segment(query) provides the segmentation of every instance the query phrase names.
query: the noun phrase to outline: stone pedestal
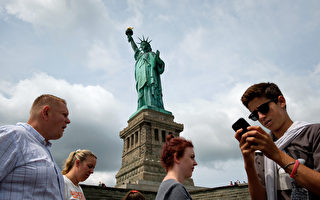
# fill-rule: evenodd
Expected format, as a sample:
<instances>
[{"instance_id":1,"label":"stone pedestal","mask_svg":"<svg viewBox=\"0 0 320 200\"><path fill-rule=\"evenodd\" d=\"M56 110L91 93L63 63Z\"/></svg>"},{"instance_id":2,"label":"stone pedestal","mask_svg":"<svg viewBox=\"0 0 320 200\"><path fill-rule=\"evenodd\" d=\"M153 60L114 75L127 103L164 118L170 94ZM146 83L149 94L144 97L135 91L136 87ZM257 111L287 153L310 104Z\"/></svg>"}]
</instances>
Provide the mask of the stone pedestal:
<instances>
[{"instance_id":1,"label":"stone pedestal","mask_svg":"<svg viewBox=\"0 0 320 200\"><path fill-rule=\"evenodd\" d=\"M183 129L183 124L180 124L173 121L174 117L172 114L168 114L150 109L143 109L130 118L128 122L128 126L120 132L120 138L124 141L122 156L122 165L119 171L116 175L116 183L115 187L119 188L142 189L156 192L166 173L165 169L161 166L160 159L160 152L163 145L168 134L172 134L176 137L180 135L180 133ZM193 186L193 179L187 179L185 185Z\"/></svg>"}]
</instances>

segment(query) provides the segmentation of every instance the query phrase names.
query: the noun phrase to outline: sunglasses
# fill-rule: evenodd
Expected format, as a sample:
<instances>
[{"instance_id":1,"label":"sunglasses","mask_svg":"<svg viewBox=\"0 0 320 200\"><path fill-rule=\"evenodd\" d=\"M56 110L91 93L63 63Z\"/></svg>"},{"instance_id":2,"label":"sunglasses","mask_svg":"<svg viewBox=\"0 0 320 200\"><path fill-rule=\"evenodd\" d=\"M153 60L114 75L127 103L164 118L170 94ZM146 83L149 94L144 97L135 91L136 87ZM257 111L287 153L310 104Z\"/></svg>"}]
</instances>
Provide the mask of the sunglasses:
<instances>
[{"instance_id":1,"label":"sunglasses","mask_svg":"<svg viewBox=\"0 0 320 200\"><path fill-rule=\"evenodd\" d=\"M262 114L267 114L269 111L269 103L272 102L276 103L278 102L278 98L273 98L275 99L272 99L264 103L257 107L257 109L252 112L249 116L249 120L250 119L254 121L257 121L259 118L258 112L260 112Z\"/></svg>"}]
</instances>

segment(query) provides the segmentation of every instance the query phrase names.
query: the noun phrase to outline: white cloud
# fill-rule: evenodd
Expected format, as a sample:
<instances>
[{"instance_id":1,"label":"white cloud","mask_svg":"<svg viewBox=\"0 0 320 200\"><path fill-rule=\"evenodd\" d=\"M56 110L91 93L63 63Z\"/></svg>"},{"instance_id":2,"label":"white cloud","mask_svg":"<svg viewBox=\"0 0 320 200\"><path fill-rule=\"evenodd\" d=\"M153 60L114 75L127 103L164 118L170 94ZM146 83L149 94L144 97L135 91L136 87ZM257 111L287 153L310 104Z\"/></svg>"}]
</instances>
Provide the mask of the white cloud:
<instances>
[{"instance_id":1,"label":"white cloud","mask_svg":"<svg viewBox=\"0 0 320 200\"><path fill-rule=\"evenodd\" d=\"M142 24L143 26L144 18L143 12L144 10L144 3L146 3L142 0L127 0L127 5L126 9L119 11L124 13L129 16L128 17L122 21L120 21L120 22L113 18L114 26L116 26L117 30L123 30L123 29L128 27L141 28Z\"/></svg>"},{"instance_id":2,"label":"white cloud","mask_svg":"<svg viewBox=\"0 0 320 200\"><path fill-rule=\"evenodd\" d=\"M29 110L34 99L42 94L52 94L65 99L69 110L71 123L66 130L63 137L59 140L53 141L53 153L60 166L62 166L62 161L66 159L70 152L76 149L91 149L100 160L96 170L114 170L118 168L120 163L121 149L121 142L118 134L122 127L119 118L119 113L121 116L121 104L115 99L111 93L99 86L85 86L78 84L71 84L64 80L56 79L46 74L36 74L29 79L22 80L16 84L9 84L5 82L0 82L0 88L9 87L6 94L0 91L0 119L1 125L8 124L14 124L18 121L27 122ZM114 160L110 164L107 159L102 159L106 156ZM114 153L115 149L117 153Z\"/></svg>"},{"instance_id":3,"label":"white cloud","mask_svg":"<svg viewBox=\"0 0 320 200\"><path fill-rule=\"evenodd\" d=\"M108 172L102 172L96 171L92 174L91 174L89 178L84 182L81 184L93 185L97 185L100 183L98 182L104 183L108 187L112 187L116 184L115 179L115 175L117 172L118 171ZM99 160L96 161L99 162Z\"/></svg>"},{"instance_id":4,"label":"white cloud","mask_svg":"<svg viewBox=\"0 0 320 200\"><path fill-rule=\"evenodd\" d=\"M26 22L31 23L37 30L41 30L43 28L47 28L51 31L56 33L62 31L72 31L73 29L80 30L84 30L89 32L105 23L109 23L109 18L107 14L108 13L102 1L99 0L87 1L69 0L71 1L61 0L54 0L56 1L48 0L12 0L6 2L3 6L7 13L15 16L19 19Z\"/></svg>"},{"instance_id":5,"label":"white cloud","mask_svg":"<svg viewBox=\"0 0 320 200\"><path fill-rule=\"evenodd\" d=\"M171 20L173 20L173 16L169 15L165 15L161 14L157 17L159 19L157 20L164 21L166 23L170 23Z\"/></svg>"},{"instance_id":6,"label":"white cloud","mask_svg":"<svg viewBox=\"0 0 320 200\"><path fill-rule=\"evenodd\" d=\"M63 26L67 25L70 21L72 17L70 12L68 12L69 8L67 3L63 0L54 1L48 0L15 0L8 2L5 6L7 13L14 15L18 18L22 20L30 23L36 26L54 26L52 25L59 26Z\"/></svg>"},{"instance_id":7,"label":"white cloud","mask_svg":"<svg viewBox=\"0 0 320 200\"><path fill-rule=\"evenodd\" d=\"M88 67L97 70L101 69L109 74L115 74L115 73L120 71L123 69L124 65L121 61L121 59L115 46L114 49L111 41L111 43L108 47L104 46L102 42L96 41L91 45L91 46L89 50L88 51Z\"/></svg>"},{"instance_id":8,"label":"white cloud","mask_svg":"<svg viewBox=\"0 0 320 200\"><path fill-rule=\"evenodd\" d=\"M313 73L314 76L319 76L320 72L320 63L318 65L317 63L317 67L316 65L314 72Z\"/></svg>"},{"instance_id":9,"label":"white cloud","mask_svg":"<svg viewBox=\"0 0 320 200\"><path fill-rule=\"evenodd\" d=\"M180 123L185 123L185 129L182 134L185 137L191 139L194 143L197 157L202 160L202 163L210 165L213 161L223 161L231 159L239 159L241 156L238 149L238 144L234 136L234 132L231 127L232 123L241 117L248 115L240 101L241 96L245 89L245 84L238 84L228 91L221 94L217 94L208 100L202 99L191 99L187 102L174 105L176 118L180 120Z\"/></svg>"},{"instance_id":10,"label":"white cloud","mask_svg":"<svg viewBox=\"0 0 320 200\"><path fill-rule=\"evenodd\" d=\"M208 167L202 163L198 161L198 166L195 167L193 174L193 179L196 186L213 187L225 186L230 184L230 181L234 182L238 180L242 183L245 181L247 182L247 177L244 168L243 161L242 159L239 159L235 160L230 160L222 162L217 162L212 166Z\"/></svg>"}]
</instances>

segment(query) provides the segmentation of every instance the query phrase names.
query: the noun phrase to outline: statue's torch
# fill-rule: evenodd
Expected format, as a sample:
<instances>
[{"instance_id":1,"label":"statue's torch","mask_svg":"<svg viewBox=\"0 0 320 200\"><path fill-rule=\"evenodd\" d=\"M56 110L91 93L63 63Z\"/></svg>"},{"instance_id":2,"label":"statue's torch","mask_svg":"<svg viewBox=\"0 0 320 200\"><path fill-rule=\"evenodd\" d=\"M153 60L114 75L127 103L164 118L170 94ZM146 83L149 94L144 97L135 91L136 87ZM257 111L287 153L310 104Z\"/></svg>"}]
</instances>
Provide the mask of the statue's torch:
<instances>
[{"instance_id":1,"label":"statue's torch","mask_svg":"<svg viewBox=\"0 0 320 200\"><path fill-rule=\"evenodd\" d=\"M131 38L132 40L133 30L132 31L133 27L128 27L125 32L125 34L126 34L128 38L128 42L130 42Z\"/></svg>"}]
</instances>

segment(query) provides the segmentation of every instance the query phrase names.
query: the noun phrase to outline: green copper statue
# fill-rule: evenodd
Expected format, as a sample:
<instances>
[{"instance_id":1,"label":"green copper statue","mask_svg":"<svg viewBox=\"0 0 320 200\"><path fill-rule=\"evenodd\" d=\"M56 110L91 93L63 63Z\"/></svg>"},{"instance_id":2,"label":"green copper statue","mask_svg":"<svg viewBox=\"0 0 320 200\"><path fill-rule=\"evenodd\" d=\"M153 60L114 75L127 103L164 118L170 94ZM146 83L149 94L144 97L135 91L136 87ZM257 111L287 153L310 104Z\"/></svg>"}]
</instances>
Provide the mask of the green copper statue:
<instances>
[{"instance_id":1,"label":"green copper statue","mask_svg":"<svg viewBox=\"0 0 320 200\"><path fill-rule=\"evenodd\" d=\"M160 76L164 71L165 64L159 57L160 53L157 49L156 53L152 52L151 46L150 44L151 40L149 41L143 37L143 39L140 39L140 48L138 48L132 37L133 33L132 28L129 28L125 31L128 38L128 42L130 42L132 47L134 51L134 57L136 61L135 66L135 70L136 88L138 95L138 110L143 107L164 109L163 105L162 96L162 92Z\"/></svg>"}]
</instances>

